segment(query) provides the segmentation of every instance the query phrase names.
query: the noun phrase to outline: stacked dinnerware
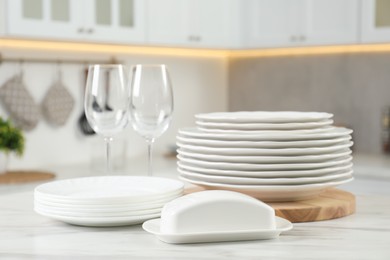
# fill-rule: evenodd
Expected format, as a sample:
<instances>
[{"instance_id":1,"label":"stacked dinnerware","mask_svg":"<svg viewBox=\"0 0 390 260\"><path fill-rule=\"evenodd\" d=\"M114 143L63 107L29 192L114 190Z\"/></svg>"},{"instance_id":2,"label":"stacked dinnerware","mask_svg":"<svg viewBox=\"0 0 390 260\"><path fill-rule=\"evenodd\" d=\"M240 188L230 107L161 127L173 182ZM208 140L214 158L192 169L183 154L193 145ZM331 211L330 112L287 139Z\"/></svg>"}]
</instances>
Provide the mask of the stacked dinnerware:
<instances>
[{"instance_id":1,"label":"stacked dinnerware","mask_svg":"<svg viewBox=\"0 0 390 260\"><path fill-rule=\"evenodd\" d=\"M135 176L100 176L96 177L88 177L56 181L40 185L35 189L34 196L34 208L37 213L51 218L71 224L86 226L116 226L136 224L144 222L146 220L159 217L163 206L170 201L182 195L183 189L183 183L179 181L164 178Z\"/></svg>"},{"instance_id":2,"label":"stacked dinnerware","mask_svg":"<svg viewBox=\"0 0 390 260\"><path fill-rule=\"evenodd\" d=\"M235 112L200 114L196 115L196 122L197 128L181 128L177 136L178 154L178 170L180 174L180 179L210 189L224 189L242 192L266 201L287 201L300 200L312 198L329 188L352 181L352 152L350 148L353 144L351 136L352 130L345 128L333 126L332 114L315 112L257 112Z\"/></svg>"}]
</instances>

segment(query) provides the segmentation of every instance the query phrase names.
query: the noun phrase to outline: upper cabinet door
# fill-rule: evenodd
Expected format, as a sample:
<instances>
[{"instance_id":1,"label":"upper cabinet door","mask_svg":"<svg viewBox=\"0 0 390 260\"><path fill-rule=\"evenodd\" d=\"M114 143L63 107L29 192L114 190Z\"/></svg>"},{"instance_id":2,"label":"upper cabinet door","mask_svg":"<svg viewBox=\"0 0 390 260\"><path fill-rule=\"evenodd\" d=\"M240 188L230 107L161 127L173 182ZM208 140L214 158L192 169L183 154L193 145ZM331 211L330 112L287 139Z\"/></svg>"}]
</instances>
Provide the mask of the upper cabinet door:
<instances>
[{"instance_id":1,"label":"upper cabinet door","mask_svg":"<svg viewBox=\"0 0 390 260\"><path fill-rule=\"evenodd\" d=\"M244 42L247 47L273 47L290 46L296 44L295 33L298 23L296 19L296 6L295 8L296 1L286 0L249 0L245 8L248 16L246 33Z\"/></svg>"},{"instance_id":2,"label":"upper cabinet door","mask_svg":"<svg viewBox=\"0 0 390 260\"><path fill-rule=\"evenodd\" d=\"M86 20L84 30L90 40L96 40L100 41L124 43L135 42L139 42L141 43L145 41L145 0L82 0L88 2L86 11L85 9Z\"/></svg>"},{"instance_id":3,"label":"upper cabinet door","mask_svg":"<svg viewBox=\"0 0 390 260\"><path fill-rule=\"evenodd\" d=\"M7 23L6 33L15 36L23 36L68 39L74 39L78 37L78 31L81 22L80 18L83 17L79 15L80 9L80 1L74 0L9 0L7 3Z\"/></svg>"},{"instance_id":4,"label":"upper cabinet door","mask_svg":"<svg viewBox=\"0 0 390 260\"><path fill-rule=\"evenodd\" d=\"M238 10L235 8L239 0L148 0L148 41L152 44L158 44L179 46L194 47L227 48L234 45L236 39L231 39L235 35L233 31L237 27L233 25L237 21L235 16Z\"/></svg>"},{"instance_id":5,"label":"upper cabinet door","mask_svg":"<svg viewBox=\"0 0 390 260\"><path fill-rule=\"evenodd\" d=\"M336 44L357 43L358 39L359 9L359 0L304 0L304 3L302 16L304 19L302 22L302 30L298 37L298 39L305 43L318 45L319 44Z\"/></svg>"},{"instance_id":6,"label":"upper cabinet door","mask_svg":"<svg viewBox=\"0 0 390 260\"><path fill-rule=\"evenodd\" d=\"M386 0L362 0L362 21L361 19L362 25L361 41L365 43L376 42L390 42L390 1Z\"/></svg>"}]
</instances>

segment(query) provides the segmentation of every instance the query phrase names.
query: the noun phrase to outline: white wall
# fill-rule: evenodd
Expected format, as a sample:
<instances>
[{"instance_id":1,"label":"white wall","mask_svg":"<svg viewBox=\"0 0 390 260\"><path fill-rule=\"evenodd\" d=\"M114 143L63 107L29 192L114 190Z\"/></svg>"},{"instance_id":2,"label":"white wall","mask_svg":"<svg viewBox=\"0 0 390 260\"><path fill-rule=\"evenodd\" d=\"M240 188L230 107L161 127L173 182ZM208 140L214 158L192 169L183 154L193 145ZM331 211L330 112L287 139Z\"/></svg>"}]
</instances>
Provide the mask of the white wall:
<instances>
[{"instance_id":1,"label":"white wall","mask_svg":"<svg viewBox=\"0 0 390 260\"><path fill-rule=\"evenodd\" d=\"M119 57L128 64L147 63L166 63L170 71L173 84L175 103L175 112L171 126L163 136L157 140L155 147L156 155L167 150L168 146L175 143L175 136L178 128L194 125L194 114L202 112L222 111L227 109L227 72L225 60L220 58L203 58L152 56L135 56ZM11 157L9 169L43 169L49 165L61 165L90 162L91 154L98 152L103 156L103 142L99 136L89 137L83 136L77 127L77 121L82 112L82 96L84 85L84 76L83 71L86 66L75 64L63 64L62 67L64 83L75 98L76 104L66 125L55 129L42 119L34 130L25 133L26 141L26 149L22 158ZM31 63L25 62L23 66L24 70L24 82L38 104L42 101L46 92L55 79L56 63ZM127 158L143 154L146 156L146 145L143 139L136 134L132 129L128 128L121 134L119 139L127 140ZM0 86L9 78L19 71L19 63L5 63L0 64ZM8 116L3 106L0 106L0 115L4 117ZM96 144L102 144L98 148Z\"/></svg>"}]
</instances>

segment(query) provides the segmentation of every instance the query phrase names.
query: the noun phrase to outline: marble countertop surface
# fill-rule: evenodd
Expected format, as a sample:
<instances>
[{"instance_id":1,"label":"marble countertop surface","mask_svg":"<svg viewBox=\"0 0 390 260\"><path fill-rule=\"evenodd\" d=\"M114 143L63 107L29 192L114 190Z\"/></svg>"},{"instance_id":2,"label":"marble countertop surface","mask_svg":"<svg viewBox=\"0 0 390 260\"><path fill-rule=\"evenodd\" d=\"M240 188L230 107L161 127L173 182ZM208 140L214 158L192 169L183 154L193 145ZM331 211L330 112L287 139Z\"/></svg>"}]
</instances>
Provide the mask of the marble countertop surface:
<instances>
[{"instance_id":1,"label":"marble countertop surface","mask_svg":"<svg viewBox=\"0 0 390 260\"><path fill-rule=\"evenodd\" d=\"M33 189L38 183L19 185L10 185L0 186L0 259L146 259L300 259L390 259L390 178L383 178L385 171L376 176L375 168L365 167L363 162L354 181L338 188L353 192L357 197L357 212L350 216L339 219L307 223L295 223L293 229L284 233L278 239L252 241L177 245L165 244L152 235L145 232L140 225L121 227L97 228L74 226L59 222L36 214L33 210ZM91 172L87 166L74 166L70 167L51 167L59 179L90 175ZM177 177L174 160L160 160L155 168L157 176ZM135 167L131 174L143 174ZM366 170L371 174L365 175Z\"/></svg>"}]
</instances>

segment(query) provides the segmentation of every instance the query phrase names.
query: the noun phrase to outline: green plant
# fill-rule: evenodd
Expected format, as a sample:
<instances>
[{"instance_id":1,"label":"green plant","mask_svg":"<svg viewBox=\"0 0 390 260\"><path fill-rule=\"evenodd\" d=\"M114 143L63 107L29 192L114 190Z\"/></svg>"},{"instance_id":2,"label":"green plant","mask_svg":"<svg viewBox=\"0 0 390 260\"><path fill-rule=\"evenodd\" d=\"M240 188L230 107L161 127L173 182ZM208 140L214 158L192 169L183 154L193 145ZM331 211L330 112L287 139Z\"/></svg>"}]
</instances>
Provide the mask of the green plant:
<instances>
[{"instance_id":1,"label":"green plant","mask_svg":"<svg viewBox=\"0 0 390 260\"><path fill-rule=\"evenodd\" d=\"M0 117L0 151L3 151L8 154L8 153L13 152L19 156L23 155L24 149L24 137L21 131L17 128L13 126L11 122Z\"/></svg>"}]
</instances>

